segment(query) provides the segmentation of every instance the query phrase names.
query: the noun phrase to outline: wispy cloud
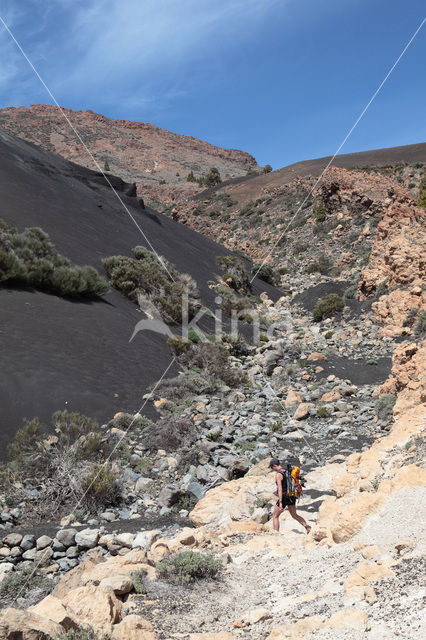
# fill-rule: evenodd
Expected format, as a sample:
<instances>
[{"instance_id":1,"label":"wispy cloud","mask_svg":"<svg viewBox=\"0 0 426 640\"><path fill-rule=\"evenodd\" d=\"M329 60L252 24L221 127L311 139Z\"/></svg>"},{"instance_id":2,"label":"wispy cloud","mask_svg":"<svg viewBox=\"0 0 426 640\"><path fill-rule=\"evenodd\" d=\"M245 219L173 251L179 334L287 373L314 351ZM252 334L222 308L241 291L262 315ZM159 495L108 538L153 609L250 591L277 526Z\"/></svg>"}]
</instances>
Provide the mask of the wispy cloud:
<instances>
[{"instance_id":1,"label":"wispy cloud","mask_svg":"<svg viewBox=\"0 0 426 640\"><path fill-rule=\"evenodd\" d=\"M254 36L261 20L278 4L283 4L283 0L218 0L213 3L207 0L124 0L119 3L114 0L47 0L43 3L33 0L24 0L19 9L9 2L3 16L36 66L42 66L40 70L60 102L80 95L85 103L90 102L89 96L94 92L107 103L121 98L128 105L143 105L170 99L193 89L196 75L204 65L208 66L226 55L226 50L248 41ZM4 104L8 87L12 97L18 92L13 87L14 79L24 82L22 93L28 98L28 71L4 31L0 36L0 53L8 53L0 75Z\"/></svg>"}]
</instances>

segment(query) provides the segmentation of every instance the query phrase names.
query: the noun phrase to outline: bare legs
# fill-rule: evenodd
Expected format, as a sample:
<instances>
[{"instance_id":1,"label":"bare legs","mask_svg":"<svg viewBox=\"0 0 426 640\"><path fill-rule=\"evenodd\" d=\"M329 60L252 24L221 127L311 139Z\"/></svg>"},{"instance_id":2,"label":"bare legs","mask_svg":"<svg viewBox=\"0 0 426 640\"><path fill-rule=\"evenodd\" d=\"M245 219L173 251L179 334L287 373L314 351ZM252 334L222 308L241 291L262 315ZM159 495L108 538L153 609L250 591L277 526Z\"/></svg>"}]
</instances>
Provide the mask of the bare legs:
<instances>
[{"instance_id":1,"label":"bare legs","mask_svg":"<svg viewBox=\"0 0 426 640\"><path fill-rule=\"evenodd\" d=\"M297 514L296 507L295 505L288 505L288 509L290 514L292 518L296 520L309 532L311 528L302 517ZM273 513L273 526L274 530L279 531L279 517L281 513L282 513L284 509L275 505Z\"/></svg>"}]
</instances>

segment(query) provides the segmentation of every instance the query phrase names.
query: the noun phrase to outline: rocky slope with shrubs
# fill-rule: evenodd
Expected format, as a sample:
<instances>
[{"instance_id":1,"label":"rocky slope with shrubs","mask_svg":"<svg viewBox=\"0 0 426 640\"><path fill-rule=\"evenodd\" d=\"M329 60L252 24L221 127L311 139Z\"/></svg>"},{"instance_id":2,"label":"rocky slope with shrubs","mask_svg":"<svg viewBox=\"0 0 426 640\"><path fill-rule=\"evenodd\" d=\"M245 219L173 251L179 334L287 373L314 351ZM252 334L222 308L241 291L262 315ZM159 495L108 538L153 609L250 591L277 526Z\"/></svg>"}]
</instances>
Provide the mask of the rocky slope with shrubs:
<instances>
[{"instance_id":1,"label":"rocky slope with shrubs","mask_svg":"<svg viewBox=\"0 0 426 640\"><path fill-rule=\"evenodd\" d=\"M77 130L102 170L117 175L130 182L136 182L138 193L151 205L157 207L197 194L206 187L186 180L191 171L196 179L206 175L212 167L217 168L222 180L238 177L260 169L252 156L242 151L223 149L192 137L176 134L147 123L113 119L89 111L76 111L64 109L66 116ZM57 107L49 105L32 105L28 107L8 107L0 110L0 128L85 167L96 169L87 151Z\"/></svg>"},{"instance_id":2,"label":"rocky slope with shrubs","mask_svg":"<svg viewBox=\"0 0 426 640\"><path fill-rule=\"evenodd\" d=\"M312 302L342 287L323 276L323 282L300 294L273 302L264 294L257 309L266 327L257 345L247 346L240 340L218 344L170 342L183 369L178 377L157 387L149 399L163 413L160 422L152 423L139 416L119 414L108 425L90 427L97 438L71 430L80 455L97 463L116 446L107 468L114 482L101 484L89 495L95 502L81 502L77 511L66 514L68 501L61 495L62 519L46 533L18 527L43 501L43 485L10 477L18 504L8 504L1 513L3 531L1 596L8 607L0 616L0 628L6 639L26 628L41 639L75 638L229 640L245 637L278 640L286 638L371 639L399 637L414 640L422 638L422 556L425 550L421 506L424 502L424 436L426 412L424 314L405 327L404 343L390 332L385 337L370 306L348 298L342 310L330 310L315 321ZM274 502L274 477L266 468L271 454L301 464L308 484L298 509L313 528L308 536L285 513L279 535L271 529L270 510ZM54 440L29 443L32 450L43 443L47 458L55 459L64 444L61 440L80 419L62 415L52 420L61 426ZM25 465L20 447L11 452L15 465ZM419 270L410 281L416 288L423 274ZM146 526L146 517L161 526ZM103 493L109 485L117 494Z\"/></svg>"},{"instance_id":3,"label":"rocky slope with shrubs","mask_svg":"<svg viewBox=\"0 0 426 640\"><path fill-rule=\"evenodd\" d=\"M250 290L250 275L234 255L219 259L217 276L207 284L212 298L219 293L231 311L245 295L252 308L242 307L244 336L202 340L198 331L169 338L167 348L176 361L176 376L153 385L144 400L161 415L157 421L135 413L125 404L112 419L99 422L73 411L56 411L49 421L28 420L16 435L1 473L0 636L6 639L31 637L43 640L173 640L235 640L239 638L278 640L289 638L371 640L396 637L417 640L423 637L424 591L421 581L424 549L424 432L426 427L424 261L411 238L421 239L424 212L402 186L372 174L335 169L328 171L312 202L316 219L295 227L295 231L337 219L336 233L347 234L346 221L362 220L362 227L377 228L368 241L368 252L359 263L356 255L369 233L357 234L352 252L356 260L336 277L319 269L295 268L283 278L287 294L277 299L273 288L256 299ZM313 528L308 534L284 512L279 533L272 530L271 510L275 502L274 477L267 467L271 455L301 466L307 482L298 510ZM109 265L116 286L132 298L139 272L152 267L144 249L124 261L115 257ZM343 260L336 240L334 255Z\"/></svg>"}]
</instances>

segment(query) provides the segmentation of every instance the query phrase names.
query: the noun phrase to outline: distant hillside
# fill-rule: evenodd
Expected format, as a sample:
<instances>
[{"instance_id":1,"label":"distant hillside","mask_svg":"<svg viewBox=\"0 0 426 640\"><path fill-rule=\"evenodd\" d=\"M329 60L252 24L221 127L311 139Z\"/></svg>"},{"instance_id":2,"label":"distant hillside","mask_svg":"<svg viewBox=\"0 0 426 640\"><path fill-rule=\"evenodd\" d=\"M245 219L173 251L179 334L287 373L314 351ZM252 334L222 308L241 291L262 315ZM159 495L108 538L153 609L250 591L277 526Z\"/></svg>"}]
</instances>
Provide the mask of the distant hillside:
<instances>
[{"instance_id":1,"label":"distant hillside","mask_svg":"<svg viewBox=\"0 0 426 640\"><path fill-rule=\"evenodd\" d=\"M249 179L235 180L228 184L209 189L186 203L179 203L172 211L173 217L205 235L224 243L229 249L241 251L257 264L267 257L267 263L285 275L281 282L291 282L292 276L304 274L307 281L321 274L350 278L353 272L361 270L367 263L376 228L383 214L387 191L405 192L399 197L417 201L426 159L426 143L414 145L343 155L335 158L332 166L325 172L323 180L315 187L317 180L331 158L325 158L297 163L273 172ZM355 184L351 198L351 206L331 207L327 203L348 179ZM329 176L335 176L336 184L330 184ZM326 183L328 191L325 195L323 187ZM349 177L344 176L351 169Z\"/></svg>"},{"instance_id":2,"label":"distant hillside","mask_svg":"<svg viewBox=\"0 0 426 640\"><path fill-rule=\"evenodd\" d=\"M169 204L200 192L202 188L193 182L187 182L187 176L192 171L196 179L206 174L212 166L217 168L223 180L246 175L248 171L259 170L254 158L245 152L220 148L190 136L178 135L147 123L113 119L89 111L76 111L64 109L67 116L78 131L102 169L106 169L130 182L136 182L139 194L151 205ZM57 107L48 105L31 105L30 109L20 106L0 109L0 128L8 131L47 150L57 153L65 158L94 170L93 162Z\"/></svg>"},{"instance_id":3,"label":"distant hillside","mask_svg":"<svg viewBox=\"0 0 426 640\"><path fill-rule=\"evenodd\" d=\"M149 331L142 331L129 343L135 326L143 317L136 305L114 289L96 301L77 301L7 283L0 286L0 404L2 408L0 423L0 442L3 446L26 417L38 416L44 422L58 409L78 411L102 420L110 419L117 410L136 411L148 386L158 380L170 363L172 357L165 336ZM58 252L77 265L91 265L103 273L102 259L112 255L130 256L133 247L147 243L100 174L74 164L8 133L0 132L0 194L2 205L0 217L20 231L29 226L41 227L50 237ZM208 284L219 272L215 257L229 253L224 247L184 226L150 209L141 209L137 198L127 195L130 185L117 178L112 177L115 186L132 215L156 250L183 273L188 273L196 280L203 304L214 307L215 293ZM280 292L257 280L253 292L267 291L276 300ZM177 375L177 368L172 366L167 376Z\"/></svg>"}]
</instances>

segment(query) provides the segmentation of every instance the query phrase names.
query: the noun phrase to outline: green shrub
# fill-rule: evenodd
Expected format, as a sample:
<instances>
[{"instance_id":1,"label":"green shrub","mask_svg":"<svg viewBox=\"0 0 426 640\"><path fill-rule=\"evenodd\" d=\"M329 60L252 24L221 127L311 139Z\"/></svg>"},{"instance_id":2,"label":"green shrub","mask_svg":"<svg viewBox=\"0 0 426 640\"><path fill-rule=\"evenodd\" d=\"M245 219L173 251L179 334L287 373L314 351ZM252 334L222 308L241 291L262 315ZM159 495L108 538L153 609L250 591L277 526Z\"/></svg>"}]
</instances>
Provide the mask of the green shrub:
<instances>
[{"instance_id":1,"label":"green shrub","mask_svg":"<svg viewBox=\"0 0 426 640\"><path fill-rule=\"evenodd\" d=\"M328 274L332 266L332 263L329 257L324 254L321 254L316 261L312 262L306 269L307 273L313 273L318 272L322 274Z\"/></svg>"},{"instance_id":2,"label":"green shrub","mask_svg":"<svg viewBox=\"0 0 426 640\"><path fill-rule=\"evenodd\" d=\"M32 567L27 568L15 570L6 574L0 584L0 598L7 598L12 600L21 595L24 596L29 592L35 589L42 589L45 596L54 588L54 582L42 574L39 570Z\"/></svg>"},{"instance_id":3,"label":"green shrub","mask_svg":"<svg viewBox=\"0 0 426 640\"><path fill-rule=\"evenodd\" d=\"M424 168L423 173L423 175L419 186L418 205L422 207L426 208L426 171Z\"/></svg>"},{"instance_id":4,"label":"green shrub","mask_svg":"<svg viewBox=\"0 0 426 640\"><path fill-rule=\"evenodd\" d=\"M55 640L110 640L110 635L105 635L99 636L91 627L85 626L80 626L76 629L68 629L65 633L65 631L58 636L57 636Z\"/></svg>"},{"instance_id":5,"label":"green shrub","mask_svg":"<svg viewBox=\"0 0 426 640\"><path fill-rule=\"evenodd\" d=\"M272 172L272 166L269 164L267 164L263 169L263 173L267 173Z\"/></svg>"},{"instance_id":6,"label":"green shrub","mask_svg":"<svg viewBox=\"0 0 426 640\"><path fill-rule=\"evenodd\" d=\"M189 349L190 345L190 340L185 339L180 336L174 335L167 340L167 343L171 349L173 354L178 357L185 353ZM189 338L189 331L188 336Z\"/></svg>"},{"instance_id":7,"label":"green shrub","mask_svg":"<svg viewBox=\"0 0 426 640\"><path fill-rule=\"evenodd\" d=\"M327 331L324 335L325 338L328 339L332 338L332 337L334 334L334 332L332 331Z\"/></svg>"},{"instance_id":8,"label":"green shrub","mask_svg":"<svg viewBox=\"0 0 426 640\"><path fill-rule=\"evenodd\" d=\"M251 289L249 272L248 273L244 263L239 257L230 255L218 256L216 260L219 266L225 273L221 278L226 282L226 277L232 279L232 286L236 291L247 292Z\"/></svg>"},{"instance_id":9,"label":"green shrub","mask_svg":"<svg viewBox=\"0 0 426 640\"><path fill-rule=\"evenodd\" d=\"M316 223L321 223L325 221L326 217L326 211L324 206L323 205L319 205L316 210L316 215L315 219Z\"/></svg>"},{"instance_id":10,"label":"green shrub","mask_svg":"<svg viewBox=\"0 0 426 640\"><path fill-rule=\"evenodd\" d=\"M84 492L84 504L90 509L95 510L100 507L104 508L105 506L117 504L119 495L117 483L117 475L107 466L95 466L92 472L84 479L82 487Z\"/></svg>"},{"instance_id":11,"label":"green shrub","mask_svg":"<svg viewBox=\"0 0 426 640\"><path fill-rule=\"evenodd\" d=\"M95 268L90 266L72 266L69 260L57 252L48 235L41 228L27 228L20 234L14 229L10 229L3 223L0 233L0 282L6 282L19 286L27 286L61 296L72 297L94 297L104 294L108 289L108 284Z\"/></svg>"},{"instance_id":12,"label":"green shrub","mask_svg":"<svg viewBox=\"0 0 426 640\"><path fill-rule=\"evenodd\" d=\"M414 329L413 332L416 337L423 338L426 336L426 310L422 311L421 311L417 317L416 321L414 325Z\"/></svg>"},{"instance_id":13,"label":"green shrub","mask_svg":"<svg viewBox=\"0 0 426 640\"><path fill-rule=\"evenodd\" d=\"M395 404L396 400L396 394L386 394L377 398L375 405L375 412L377 417L381 420L387 420L392 417L393 413L393 408Z\"/></svg>"},{"instance_id":14,"label":"green shrub","mask_svg":"<svg viewBox=\"0 0 426 640\"><path fill-rule=\"evenodd\" d=\"M134 258L122 256L112 256L103 260L103 264L112 286L118 289L131 300L137 304L139 294L148 297L158 310L165 321L172 323L179 323L182 319L182 295L188 294L189 318L193 316L198 303L195 299L198 295L196 284L189 275L178 272L174 266L169 263L163 258L159 259L154 253L141 246L133 248Z\"/></svg>"},{"instance_id":15,"label":"green shrub","mask_svg":"<svg viewBox=\"0 0 426 640\"><path fill-rule=\"evenodd\" d=\"M203 554L192 551L185 551L176 555L168 557L159 562L156 568L158 577L170 583L177 585L188 585L200 579L213 579L217 577L222 567L222 562L211 554Z\"/></svg>"},{"instance_id":16,"label":"green shrub","mask_svg":"<svg viewBox=\"0 0 426 640\"><path fill-rule=\"evenodd\" d=\"M277 273L271 265L264 264L260 265L254 265L252 269L252 275L256 274L259 279L270 284L274 286L278 284L280 279Z\"/></svg>"},{"instance_id":17,"label":"green shrub","mask_svg":"<svg viewBox=\"0 0 426 640\"><path fill-rule=\"evenodd\" d=\"M187 180L187 182L196 182L196 179L192 170L188 173L186 180Z\"/></svg>"},{"instance_id":18,"label":"green shrub","mask_svg":"<svg viewBox=\"0 0 426 640\"><path fill-rule=\"evenodd\" d=\"M321 321L322 319L342 310L345 305L344 300L338 294L332 293L322 298L317 302L313 311L313 317L316 322Z\"/></svg>"},{"instance_id":19,"label":"green shrub","mask_svg":"<svg viewBox=\"0 0 426 640\"><path fill-rule=\"evenodd\" d=\"M139 594L146 594L147 590L145 586L143 581L144 573L140 571L136 571L131 573L131 579L132 577L134 591Z\"/></svg>"},{"instance_id":20,"label":"green shrub","mask_svg":"<svg viewBox=\"0 0 426 640\"><path fill-rule=\"evenodd\" d=\"M331 415L329 410L324 406L319 406L317 410L317 416L321 418L325 418L330 416Z\"/></svg>"},{"instance_id":21,"label":"green shrub","mask_svg":"<svg viewBox=\"0 0 426 640\"><path fill-rule=\"evenodd\" d=\"M356 284L349 286L344 292L344 298L349 299L353 299L356 297L358 289L358 285Z\"/></svg>"}]
</instances>

